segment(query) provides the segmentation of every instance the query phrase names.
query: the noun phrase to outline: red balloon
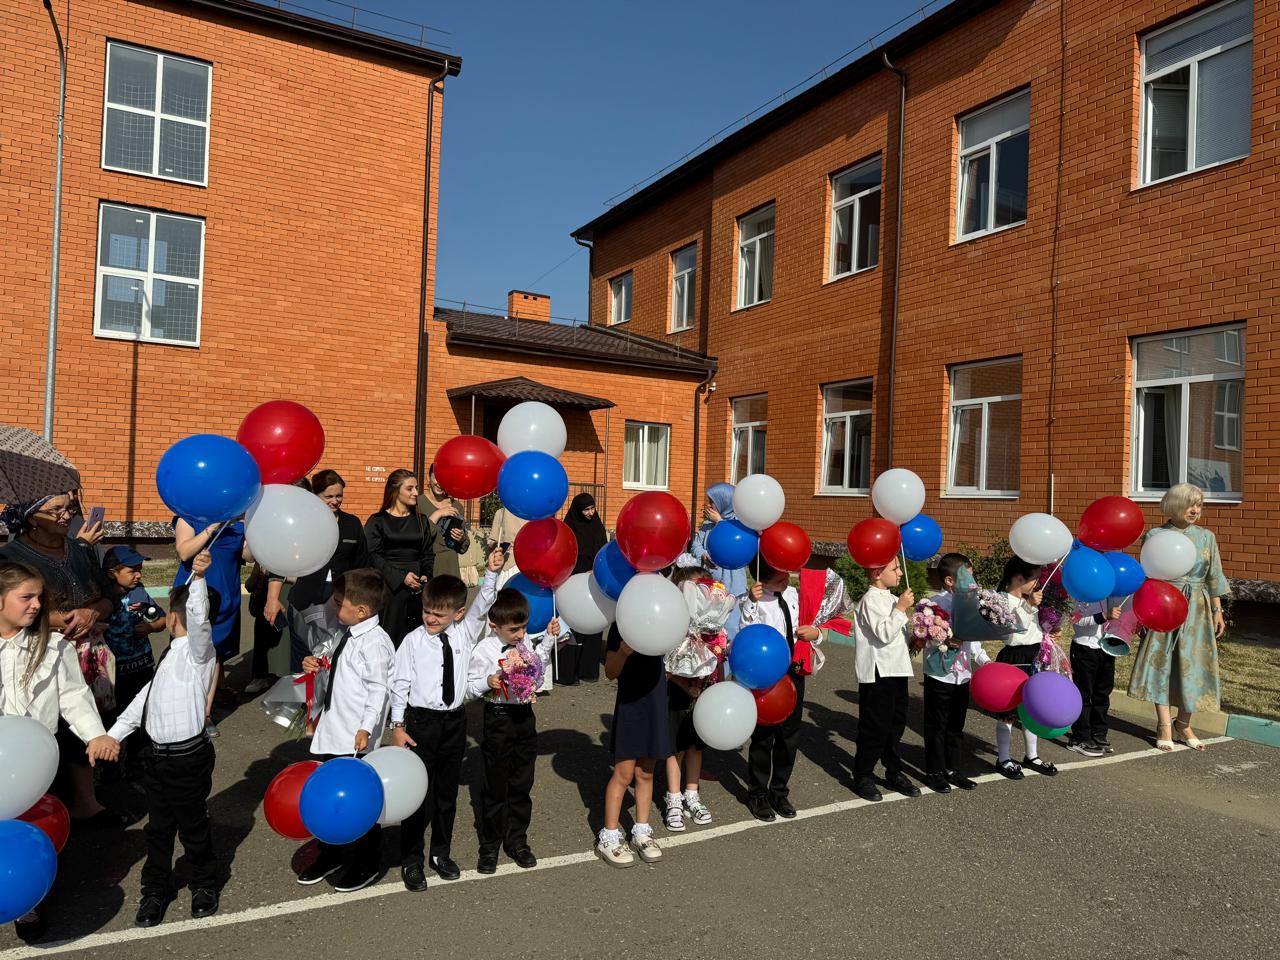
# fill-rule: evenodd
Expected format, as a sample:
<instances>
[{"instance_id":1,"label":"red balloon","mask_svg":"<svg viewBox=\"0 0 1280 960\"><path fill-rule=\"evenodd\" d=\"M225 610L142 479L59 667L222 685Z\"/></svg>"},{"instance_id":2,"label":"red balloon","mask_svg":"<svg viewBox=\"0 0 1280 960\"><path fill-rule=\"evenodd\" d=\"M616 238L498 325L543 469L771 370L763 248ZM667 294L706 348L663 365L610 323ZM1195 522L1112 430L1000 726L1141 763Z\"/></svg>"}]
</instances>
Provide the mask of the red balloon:
<instances>
[{"instance_id":1,"label":"red balloon","mask_svg":"<svg viewBox=\"0 0 1280 960\"><path fill-rule=\"evenodd\" d=\"M1086 508L1082 515L1078 530L1078 539L1087 546L1099 551L1123 550L1137 540L1142 534L1145 524L1145 519L1139 506L1128 498L1121 496L1108 496L1096 500Z\"/></svg>"},{"instance_id":2,"label":"red balloon","mask_svg":"<svg viewBox=\"0 0 1280 960\"><path fill-rule=\"evenodd\" d=\"M764 690L751 690L756 703L757 709L757 724L767 726L780 724L789 717L794 710L798 699L797 691L790 675L784 675L776 684Z\"/></svg>"},{"instance_id":3,"label":"red balloon","mask_svg":"<svg viewBox=\"0 0 1280 960\"><path fill-rule=\"evenodd\" d=\"M300 811L300 796L303 787L312 772L320 766L320 761L308 760L292 764L279 773L268 786L264 799L264 815L269 827L280 836L292 840L302 841L311 838L311 832L304 826Z\"/></svg>"},{"instance_id":4,"label":"red balloon","mask_svg":"<svg viewBox=\"0 0 1280 960\"><path fill-rule=\"evenodd\" d=\"M60 853L66 844L70 831L70 819L68 811L62 801L51 794L46 794L17 819L33 824L45 833L53 843L56 852Z\"/></svg>"},{"instance_id":5,"label":"red balloon","mask_svg":"<svg viewBox=\"0 0 1280 960\"><path fill-rule=\"evenodd\" d=\"M1023 670L1011 664L991 661L974 672L970 686L970 694L974 703L981 709L1000 715L1015 712L1022 699L1022 689L1029 677Z\"/></svg>"},{"instance_id":6,"label":"red balloon","mask_svg":"<svg viewBox=\"0 0 1280 960\"><path fill-rule=\"evenodd\" d=\"M235 438L251 455L260 468L262 484L293 484L305 476L317 465L324 450L325 434L319 419L306 407L290 400L277 400L258 405L243 419Z\"/></svg>"},{"instance_id":7,"label":"red balloon","mask_svg":"<svg viewBox=\"0 0 1280 960\"><path fill-rule=\"evenodd\" d=\"M1138 589L1133 596L1133 611L1140 624L1150 629L1162 632L1168 632L1183 626L1188 614L1188 601L1181 591L1166 581L1147 579Z\"/></svg>"},{"instance_id":8,"label":"red balloon","mask_svg":"<svg viewBox=\"0 0 1280 960\"><path fill-rule=\"evenodd\" d=\"M655 572L673 564L684 549L690 536L688 512L677 498L666 492L651 491L635 495L624 505L618 515L616 538L624 558L640 572Z\"/></svg>"},{"instance_id":9,"label":"red balloon","mask_svg":"<svg viewBox=\"0 0 1280 960\"><path fill-rule=\"evenodd\" d=\"M438 450L433 465L434 477L441 487L449 496L462 500L478 499L491 493L496 489L499 471L506 459L497 445L482 437L473 435L462 435L448 440Z\"/></svg>"},{"instance_id":10,"label":"red balloon","mask_svg":"<svg viewBox=\"0 0 1280 960\"><path fill-rule=\"evenodd\" d=\"M810 558L812 548L810 539L803 529L797 525L786 521L779 521L762 532L760 539L760 553L765 562L775 569L781 571L797 571L803 568Z\"/></svg>"},{"instance_id":11,"label":"red balloon","mask_svg":"<svg viewBox=\"0 0 1280 960\"><path fill-rule=\"evenodd\" d=\"M526 523L515 536L513 546L515 562L521 573L536 584L553 589L564 583L572 574L578 558L578 544L575 536L566 524L554 517Z\"/></svg>"},{"instance_id":12,"label":"red balloon","mask_svg":"<svg viewBox=\"0 0 1280 960\"><path fill-rule=\"evenodd\" d=\"M884 566L894 559L901 547L901 533L899 527L887 519L879 518L871 518L860 521L852 528L848 536L847 544L851 557L861 566L868 568Z\"/></svg>"}]
</instances>

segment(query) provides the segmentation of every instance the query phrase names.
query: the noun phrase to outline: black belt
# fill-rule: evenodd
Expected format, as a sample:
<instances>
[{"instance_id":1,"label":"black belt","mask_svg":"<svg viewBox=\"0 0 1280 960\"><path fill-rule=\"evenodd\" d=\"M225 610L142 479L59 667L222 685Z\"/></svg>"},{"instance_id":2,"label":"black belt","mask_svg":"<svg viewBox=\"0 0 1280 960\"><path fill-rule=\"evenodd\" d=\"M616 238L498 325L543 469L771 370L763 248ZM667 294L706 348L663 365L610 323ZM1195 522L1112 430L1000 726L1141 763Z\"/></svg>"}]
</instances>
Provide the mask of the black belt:
<instances>
[{"instance_id":1,"label":"black belt","mask_svg":"<svg viewBox=\"0 0 1280 960\"><path fill-rule=\"evenodd\" d=\"M153 741L150 748L153 756L174 758L189 755L197 752L210 742L208 735L203 732L191 738L178 742L161 744Z\"/></svg>"},{"instance_id":2,"label":"black belt","mask_svg":"<svg viewBox=\"0 0 1280 960\"><path fill-rule=\"evenodd\" d=\"M456 708L443 710L409 705L406 708L406 715L412 713L444 716L457 714L463 712L464 707L460 706Z\"/></svg>"},{"instance_id":3,"label":"black belt","mask_svg":"<svg viewBox=\"0 0 1280 960\"><path fill-rule=\"evenodd\" d=\"M485 710L500 714L512 714L517 715L531 713L533 709L533 704L488 701L484 701L484 706Z\"/></svg>"}]
</instances>

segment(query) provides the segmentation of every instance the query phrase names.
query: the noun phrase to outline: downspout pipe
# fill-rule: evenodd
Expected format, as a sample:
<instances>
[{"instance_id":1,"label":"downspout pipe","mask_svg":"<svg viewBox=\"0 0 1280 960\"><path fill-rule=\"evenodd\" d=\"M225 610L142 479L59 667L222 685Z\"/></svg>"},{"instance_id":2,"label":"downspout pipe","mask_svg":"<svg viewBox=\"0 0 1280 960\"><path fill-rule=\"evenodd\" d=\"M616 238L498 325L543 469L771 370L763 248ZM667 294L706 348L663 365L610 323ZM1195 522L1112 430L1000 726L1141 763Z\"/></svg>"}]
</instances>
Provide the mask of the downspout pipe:
<instances>
[{"instance_id":1,"label":"downspout pipe","mask_svg":"<svg viewBox=\"0 0 1280 960\"><path fill-rule=\"evenodd\" d=\"M590 325L592 320L591 295L592 292L591 287L593 277L594 265L594 250L593 241L584 240L577 236L572 237L579 245L588 249L589 258L589 262L587 282L587 299L586 303L587 317L587 324Z\"/></svg>"},{"instance_id":2,"label":"downspout pipe","mask_svg":"<svg viewBox=\"0 0 1280 960\"><path fill-rule=\"evenodd\" d=\"M56 369L56 348L59 300L61 212L62 206L63 176L64 132L67 74L66 48L50 0L42 0L52 25L58 48L60 74L57 122L53 221L52 228L52 244L45 386L43 418L43 437L51 443L53 436Z\"/></svg>"},{"instance_id":3,"label":"downspout pipe","mask_svg":"<svg viewBox=\"0 0 1280 960\"><path fill-rule=\"evenodd\" d=\"M693 399L693 446L692 469L692 485L690 507L690 542L699 528L699 502L700 418L701 398L712 382L718 370L718 364L712 363L709 367L705 377L695 388Z\"/></svg>"},{"instance_id":4,"label":"downspout pipe","mask_svg":"<svg viewBox=\"0 0 1280 960\"><path fill-rule=\"evenodd\" d=\"M893 467L894 409L896 370L896 351L898 334L900 299L900 284L903 212L904 153L905 145L905 118L908 78L905 71L895 66L890 60L886 51L882 51L883 65L898 77L900 85L896 173L894 279L891 324L888 394L888 419L886 468Z\"/></svg>"}]
</instances>

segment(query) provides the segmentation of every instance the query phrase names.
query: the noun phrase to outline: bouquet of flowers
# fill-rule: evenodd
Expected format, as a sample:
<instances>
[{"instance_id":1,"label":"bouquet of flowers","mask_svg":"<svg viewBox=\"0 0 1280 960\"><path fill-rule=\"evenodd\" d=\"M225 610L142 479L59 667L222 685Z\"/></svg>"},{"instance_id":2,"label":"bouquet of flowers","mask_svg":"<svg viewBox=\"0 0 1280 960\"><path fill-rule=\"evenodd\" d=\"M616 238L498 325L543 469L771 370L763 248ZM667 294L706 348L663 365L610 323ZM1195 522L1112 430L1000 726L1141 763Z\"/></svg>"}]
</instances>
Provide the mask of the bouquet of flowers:
<instances>
[{"instance_id":1,"label":"bouquet of flowers","mask_svg":"<svg viewBox=\"0 0 1280 960\"><path fill-rule=\"evenodd\" d=\"M1043 634L1034 667L1036 672L1046 671L1060 673L1068 677L1072 675L1069 659L1052 637L1061 629L1063 617L1060 611L1044 603L1038 610L1038 622Z\"/></svg>"},{"instance_id":2,"label":"bouquet of flowers","mask_svg":"<svg viewBox=\"0 0 1280 960\"><path fill-rule=\"evenodd\" d=\"M910 624L911 646L913 653L918 653L927 646L938 648L945 654L953 637L949 614L932 600L924 599L915 605Z\"/></svg>"},{"instance_id":3,"label":"bouquet of flowers","mask_svg":"<svg viewBox=\"0 0 1280 960\"><path fill-rule=\"evenodd\" d=\"M705 678L713 675L728 653L728 640L724 625L737 603L737 599L729 593L723 583L707 578L686 581L681 587L690 613L690 625L686 637L665 658L665 668L668 673L689 679Z\"/></svg>"},{"instance_id":4,"label":"bouquet of flowers","mask_svg":"<svg viewBox=\"0 0 1280 960\"><path fill-rule=\"evenodd\" d=\"M1062 623L1062 615L1058 610L1045 604L1038 609L1038 622L1041 630L1046 635L1055 633L1060 630Z\"/></svg>"},{"instance_id":5,"label":"bouquet of flowers","mask_svg":"<svg viewBox=\"0 0 1280 960\"><path fill-rule=\"evenodd\" d=\"M499 663L502 692L508 702L524 704L536 703L536 694L544 679L544 666L540 657L522 642L509 652Z\"/></svg>"},{"instance_id":6,"label":"bouquet of flowers","mask_svg":"<svg viewBox=\"0 0 1280 960\"><path fill-rule=\"evenodd\" d=\"M1015 627L1017 622L1013 612L1004 598L998 591L986 589L978 589L977 594L978 612L983 619L998 627L1009 628Z\"/></svg>"}]
</instances>

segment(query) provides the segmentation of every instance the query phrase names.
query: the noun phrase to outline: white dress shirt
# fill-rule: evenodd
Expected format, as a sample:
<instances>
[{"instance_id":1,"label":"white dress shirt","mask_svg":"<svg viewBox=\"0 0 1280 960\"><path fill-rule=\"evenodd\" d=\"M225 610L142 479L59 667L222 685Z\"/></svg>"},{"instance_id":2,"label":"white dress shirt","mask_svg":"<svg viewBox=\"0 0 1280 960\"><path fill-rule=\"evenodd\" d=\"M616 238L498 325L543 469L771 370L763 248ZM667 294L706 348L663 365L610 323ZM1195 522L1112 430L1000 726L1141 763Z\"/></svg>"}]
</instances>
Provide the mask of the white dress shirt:
<instances>
[{"instance_id":1,"label":"white dress shirt","mask_svg":"<svg viewBox=\"0 0 1280 960\"><path fill-rule=\"evenodd\" d=\"M1077 602L1074 611L1080 615L1080 619L1074 623L1072 642L1093 649L1100 649L1100 641L1105 629L1107 608L1104 602Z\"/></svg>"},{"instance_id":2,"label":"white dress shirt","mask_svg":"<svg viewBox=\"0 0 1280 960\"><path fill-rule=\"evenodd\" d=\"M111 727L109 735L119 741L138 730L144 719L146 732L155 744L173 744L192 739L204 731L206 722L206 701L215 677L217 664L209 613L208 587L203 576L191 579L185 610L187 632L185 636L174 638L157 665L154 678L140 691Z\"/></svg>"},{"instance_id":3,"label":"white dress shirt","mask_svg":"<svg viewBox=\"0 0 1280 960\"><path fill-rule=\"evenodd\" d=\"M795 632L802 624L800 619L798 593L795 587L789 585L781 594L765 589L758 603L751 600L750 593L739 599L739 627L759 623L774 627L787 640L789 648L794 651L796 637ZM822 641L822 633L820 630L818 639L812 642L813 652L813 672L818 673L825 661L824 656L819 648ZM791 620L792 633L788 635L787 624L779 604L779 595L787 606Z\"/></svg>"},{"instance_id":4,"label":"white dress shirt","mask_svg":"<svg viewBox=\"0 0 1280 960\"><path fill-rule=\"evenodd\" d=\"M1006 593L1002 595L1012 611L1016 622L1016 627L1013 633L1003 638L1004 644L1008 646L1029 645L1039 645L1044 637L1039 625L1038 609L1022 599Z\"/></svg>"},{"instance_id":5,"label":"white dress shirt","mask_svg":"<svg viewBox=\"0 0 1280 960\"><path fill-rule=\"evenodd\" d=\"M510 703L517 702L504 695L502 690L491 690L488 685L488 678L494 674L500 672L499 662L515 647L506 645L496 634L490 632L476 644L471 656L468 674L467 692L470 698L482 698L488 701L498 703ZM542 634L522 641L530 652L542 659L540 650L534 645L546 635ZM549 669L544 660L544 677L549 675ZM544 692L540 688L537 692Z\"/></svg>"},{"instance_id":6,"label":"white dress shirt","mask_svg":"<svg viewBox=\"0 0 1280 960\"><path fill-rule=\"evenodd\" d=\"M82 676L74 644L55 631L51 633L44 656L33 672L29 684L23 684L34 637L24 628L10 638L0 638L0 715L29 717L38 721L52 733L56 733L59 715L65 720L77 737L86 742L103 734L104 730L93 696Z\"/></svg>"},{"instance_id":7,"label":"white dress shirt","mask_svg":"<svg viewBox=\"0 0 1280 960\"><path fill-rule=\"evenodd\" d=\"M331 657L328 693L329 707L320 714L310 748L312 754L354 754L354 740L359 729L369 732L369 749L377 747L382 737L388 708L391 670L396 650L376 615L350 627L350 633L336 662L331 661L343 634L330 638L315 655Z\"/></svg>"},{"instance_id":8,"label":"white dress shirt","mask_svg":"<svg viewBox=\"0 0 1280 960\"><path fill-rule=\"evenodd\" d=\"M463 705L466 696L468 675L473 649L487 627L488 615L497 593L497 575L487 571L477 595L463 619L448 626L442 633L446 637L453 654L454 687L452 700L446 704L443 699L443 647L441 636L429 633L425 625L414 630L405 637L395 655L391 685L391 722L402 723L407 706L438 711L457 709Z\"/></svg>"},{"instance_id":9,"label":"white dress shirt","mask_svg":"<svg viewBox=\"0 0 1280 960\"><path fill-rule=\"evenodd\" d=\"M877 677L877 670L880 677L910 677L914 675L907 639L908 616L896 607L897 598L885 588L870 587L857 606L854 621L855 649L855 673L859 683L874 683Z\"/></svg>"},{"instance_id":10,"label":"white dress shirt","mask_svg":"<svg viewBox=\"0 0 1280 960\"><path fill-rule=\"evenodd\" d=\"M934 680L943 683L958 685L970 682L973 670L989 662L990 658L980 643L976 641L967 641L954 636L949 645L949 652L957 650L963 658L958 665L948 669L935 645L926 646L923 658L923 673ZM948 614L952 613L954 595L949 592L944 591L931 595L928 599Z\"/></svg>"}]
</instances>

